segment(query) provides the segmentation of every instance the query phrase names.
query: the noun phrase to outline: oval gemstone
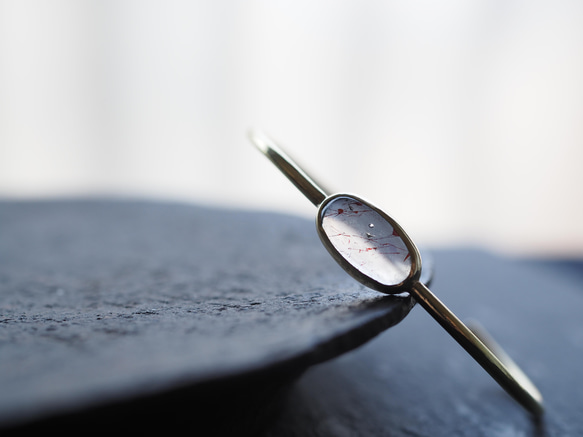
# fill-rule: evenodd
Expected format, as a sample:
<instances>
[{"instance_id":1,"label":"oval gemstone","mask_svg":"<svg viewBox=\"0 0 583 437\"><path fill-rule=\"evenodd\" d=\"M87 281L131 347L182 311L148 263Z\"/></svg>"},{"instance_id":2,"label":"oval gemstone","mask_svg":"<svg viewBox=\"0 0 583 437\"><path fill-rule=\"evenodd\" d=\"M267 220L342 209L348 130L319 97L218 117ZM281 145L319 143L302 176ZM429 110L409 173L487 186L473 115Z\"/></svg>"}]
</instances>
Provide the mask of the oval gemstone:
<instances>
[{"instance_id":1,"label":"oval gemstone","mask_svg":"<svg viewBox=\"0 0 583 437\"><path fill-rule=\"evenodd\" d=\"M322 227L325 235L335 249L346 261L363 274L383 285L391 286L399 284L407 278L411 271L411 259L409 251L404 241L390 223L373 208L361 201L347 196L342 196L332 200L320 211Z\"/></svg>"}]
</instances>

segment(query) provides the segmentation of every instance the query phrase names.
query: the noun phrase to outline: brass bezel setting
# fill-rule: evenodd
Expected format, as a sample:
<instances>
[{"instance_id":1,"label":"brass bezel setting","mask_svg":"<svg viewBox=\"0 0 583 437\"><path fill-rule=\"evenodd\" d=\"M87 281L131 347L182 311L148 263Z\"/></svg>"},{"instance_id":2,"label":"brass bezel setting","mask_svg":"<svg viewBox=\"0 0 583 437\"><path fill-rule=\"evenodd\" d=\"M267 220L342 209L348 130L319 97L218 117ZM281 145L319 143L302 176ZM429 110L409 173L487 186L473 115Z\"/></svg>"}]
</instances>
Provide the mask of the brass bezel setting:
<instances>
[{"instance_id":1,"label":"brass bezel setting","mask_svg":"<svg viewBox=\"0 0 583 437\"><path fill-rule=\"evenodd\" d=\"M319 206L316 217L316 225L318 234L322 243L331 255L343 269L355 279L367 287L386 294L397 294L410 291L414 282L418 281L421 274L421 257L419 251L414 243L397 221L370 202L358 196L346 193L338 193L327 197ZM346 260L333 245L323 229L323 215L324 211L329 204L339 198L350 198L362 203L370 208L391 224L405 244L409 252L411 260L411 269L409 275L400 284L390 285L383 284L363 273Z\"/></svg>"}]
</instances>

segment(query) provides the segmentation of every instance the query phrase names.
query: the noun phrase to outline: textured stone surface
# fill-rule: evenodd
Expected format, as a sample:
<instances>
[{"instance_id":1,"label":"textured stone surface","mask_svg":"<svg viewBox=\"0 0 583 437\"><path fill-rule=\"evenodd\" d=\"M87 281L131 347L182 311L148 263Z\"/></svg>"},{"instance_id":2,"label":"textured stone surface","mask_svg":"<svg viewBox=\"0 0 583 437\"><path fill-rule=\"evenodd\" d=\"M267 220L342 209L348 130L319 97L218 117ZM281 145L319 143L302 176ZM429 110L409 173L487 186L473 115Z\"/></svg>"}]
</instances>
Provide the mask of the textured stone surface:
<instances>
[{"instance_id":1,"label":"textured stone surface","mask_svg":"<svg viewBox=\"0 0 583 437\"><path fill-rule=\"evenodd\" d=\"M507 259L475 251L434 251L436 277L431 288L458 316L478 319L532 379L541 391L545 401L546 412L542 422L537 423L492 380L420 306L416 306L407 319L391 330L389 335L382 335L355 351L311 369L294 385L279 419L263 437L320 436L383 436L400 437L423 436L520 437L574 437L583 435L583 286L581 280L581 262L549 262Z\"/></svg>"},{"instance_id":2,"label":"textured stone surface","mask_svg":"<svg viewBox=\"0 0 583 437\"><path fill-rule=\"evenodd\" d=\"M307 367L357 347L391 325L398 323L414 304L408 297L390 297L365 289L340 269L320 244L312 221L282 215L221 210L184 205L140 202L94 201L0 202L0 427L10 427L54 417L60 431L76 421L75 414L85 414L82 427L110 424L153 429L156 416L166 429L177 423L195 428L214 412L217 429L230 417L239 436L248 428L244 421L257 412L257 422L263 420L264 407L292 379ZM146 399L137 408L131 403ZM43 429L53 422L42 422Z\"/></svg>"}]
</instances>

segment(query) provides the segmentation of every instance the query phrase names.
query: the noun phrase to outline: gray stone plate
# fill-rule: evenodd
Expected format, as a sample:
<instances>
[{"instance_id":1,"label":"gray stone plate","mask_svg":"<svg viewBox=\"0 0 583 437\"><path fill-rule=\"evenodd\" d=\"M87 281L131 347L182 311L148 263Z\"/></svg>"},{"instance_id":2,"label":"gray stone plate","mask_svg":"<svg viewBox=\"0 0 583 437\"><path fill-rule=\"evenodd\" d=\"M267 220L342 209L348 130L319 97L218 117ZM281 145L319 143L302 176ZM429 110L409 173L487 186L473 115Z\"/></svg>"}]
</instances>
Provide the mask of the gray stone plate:
<instances>
[{"instance_id":1,"label":"gray stone plate","mask_svg":"<svg viewBox=\"0 0 583 437\"><path fill-rule=\"evenodd\" d=\"M365 289L340 269L321 246L312 221L278 214L224 210L168 203L87 200L83 201L0 202L0 429L17 431L54 427L73 430L77 423L151 428L173 415L189 426L212 426L225 435L229 429L241 435L263 424L275 399L288 382L310 366L351 350L403 319L415 303L409 296L387 296ZM147 422L135 421L136 415L148 418Z\"/></svg>"}]
</instances>

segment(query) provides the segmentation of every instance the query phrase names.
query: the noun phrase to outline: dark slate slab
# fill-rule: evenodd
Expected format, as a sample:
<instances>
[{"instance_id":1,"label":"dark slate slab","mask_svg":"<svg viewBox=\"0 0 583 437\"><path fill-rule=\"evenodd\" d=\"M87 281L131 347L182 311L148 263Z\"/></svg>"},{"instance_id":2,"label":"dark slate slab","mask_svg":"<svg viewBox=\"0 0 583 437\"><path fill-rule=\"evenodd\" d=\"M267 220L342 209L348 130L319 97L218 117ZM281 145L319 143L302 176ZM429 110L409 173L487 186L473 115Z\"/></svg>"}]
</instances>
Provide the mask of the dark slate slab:
<instances>
[{"instance_id":1,"label":"dark slate slab","mask_svg":"<svg viewBox=\"0 0 583 437\"><path fill-rule=\"evenodd\" d=\"M545 400L546 412L541 422L533 421L419 306L388 335L379 336L360 349L309 370L294 386L278 420L263 437L319 436L387 436L396 437L429 436L514 437L535 436L542 437L583 436L583 286L579 275L566 274L564 263L510 259L476 251L459 251L434 252L436 276L432 288L458 316L475 318L481 322L539 387Z\"/></svg>"},{"instance_id":2,"label":"dark slate slab","mask_svg":"<svg viewBox=\"0 0 583 437\"><path fill-rule=\"evenodd\" d=\"M18 433L34 430L77 431L84 429L200 430L204 425L217 434L245 435L264 427L288 383L308 367L355 348L405 317L414 303L408 296L390 297L365 289L350 278L334 263L319 242L312 221L277 214L223 210L177 204L95 201L0 202L0 430Z\"/></svg>"}]
</instances>

